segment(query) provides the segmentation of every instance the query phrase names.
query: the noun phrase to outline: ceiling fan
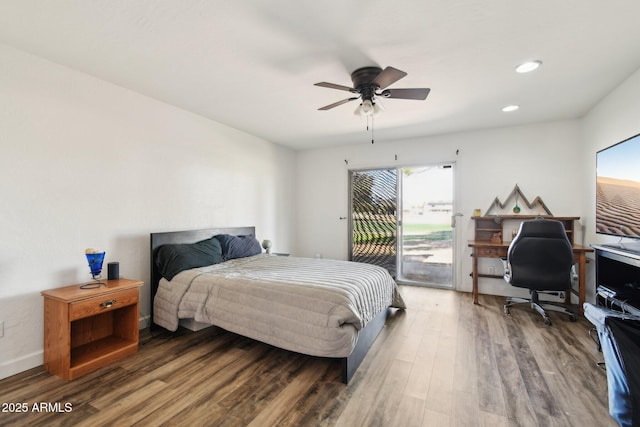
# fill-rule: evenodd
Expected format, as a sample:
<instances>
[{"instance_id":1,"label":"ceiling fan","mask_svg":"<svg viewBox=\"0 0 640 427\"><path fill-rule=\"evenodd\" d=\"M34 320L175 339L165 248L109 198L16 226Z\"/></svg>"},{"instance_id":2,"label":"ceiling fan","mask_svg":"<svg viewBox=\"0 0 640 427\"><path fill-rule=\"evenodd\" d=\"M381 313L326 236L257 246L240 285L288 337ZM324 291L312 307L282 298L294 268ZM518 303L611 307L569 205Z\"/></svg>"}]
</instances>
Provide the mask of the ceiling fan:
<instances>
[{"instance_id":1,"label":"ceiling fan","mask_svg":"<svg viewBox=\"0 0 640 427\"><path fill-rule=\"evenodd\" d=\"M319 110L328 110L346 103L360 99L362 100L359 106L356 110L356 114L363 114L368 116L377 112L381 109L379 102L376 102L376 97L403 99L425 100L431 90L428 88L419 88L387 89L387 87L405 77L407 73L392 67L386 67L383 71L380 67L372 66L356 69L351 75L351 79L353 83L353 87L324 82L314 83L318 86L347 91L357 95L319 108Z\"/></svg>"}]
</instances>

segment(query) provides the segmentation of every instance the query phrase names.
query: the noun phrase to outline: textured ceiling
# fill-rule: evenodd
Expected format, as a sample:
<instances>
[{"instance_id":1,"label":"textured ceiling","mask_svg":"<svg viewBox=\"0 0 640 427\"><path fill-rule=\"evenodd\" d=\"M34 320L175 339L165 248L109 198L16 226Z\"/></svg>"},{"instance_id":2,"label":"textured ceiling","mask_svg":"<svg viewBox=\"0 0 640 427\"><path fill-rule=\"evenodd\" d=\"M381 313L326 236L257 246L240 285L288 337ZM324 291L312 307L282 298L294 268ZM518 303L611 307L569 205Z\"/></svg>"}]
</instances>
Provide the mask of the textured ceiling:
<instances>
[{"instance_id":1,"label":"textured ceiling","mask_svg":"<svg viewBox=\"0 0 640 427\"><path fill-rule=\"evenodd\" d=\"M640 2L633 0L565 0L561 1L481 0L331 0L327 1L261 0L226 1L204 0L4 0L0 2L0 42L283 145L299 149L350 143L369 143L365 120L354 115L355 101L325 112L316 109L347 97L350 93L313 86L322 81L351 86L350 73L362 65L393 66L409 74L391 87L429 87L432 91L426 101L385 100L383 113L375 118L376 144L405 138L579 117L640 67ZM514 72L515 65L529 59L541 59L544 65L536 72L523 75ZM500 109L507 104L519 104L520 110L507 114Z\"/></svg>"}]
</instances>

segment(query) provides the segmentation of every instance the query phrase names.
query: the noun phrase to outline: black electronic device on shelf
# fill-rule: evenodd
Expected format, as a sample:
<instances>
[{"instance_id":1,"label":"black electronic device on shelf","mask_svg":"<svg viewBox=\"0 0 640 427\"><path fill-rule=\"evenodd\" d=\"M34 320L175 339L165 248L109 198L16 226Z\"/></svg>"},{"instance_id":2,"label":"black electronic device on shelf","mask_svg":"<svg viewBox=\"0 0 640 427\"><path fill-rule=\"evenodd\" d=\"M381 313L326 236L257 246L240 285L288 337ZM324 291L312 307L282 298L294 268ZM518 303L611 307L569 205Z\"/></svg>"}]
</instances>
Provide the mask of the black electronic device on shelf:
<instances>
[{"instance_id":1,"label":"black electronic device on shelf","mask_svg":"<svg viewBox=\"0 0 640 427\"><path fill-rule=\"evenodd\" d=\"M604 286L598 286L596 290L597 294L596 293L597 305L637 316L640 316L640 295L632 295L629 293L620 293Z\"/></svg>"},{"instance_id":2,"label":"black electronic device on shelf","mask_svg":"<svg viewBox=\"0 0 640 427\"><path fill-rule=\"evenodd\" d=\"M596 303L601 306L638 316L640 316L640 256L634 253L617 250L604 246L593 245L596 250Z\"/></svg>"}]
</instances>

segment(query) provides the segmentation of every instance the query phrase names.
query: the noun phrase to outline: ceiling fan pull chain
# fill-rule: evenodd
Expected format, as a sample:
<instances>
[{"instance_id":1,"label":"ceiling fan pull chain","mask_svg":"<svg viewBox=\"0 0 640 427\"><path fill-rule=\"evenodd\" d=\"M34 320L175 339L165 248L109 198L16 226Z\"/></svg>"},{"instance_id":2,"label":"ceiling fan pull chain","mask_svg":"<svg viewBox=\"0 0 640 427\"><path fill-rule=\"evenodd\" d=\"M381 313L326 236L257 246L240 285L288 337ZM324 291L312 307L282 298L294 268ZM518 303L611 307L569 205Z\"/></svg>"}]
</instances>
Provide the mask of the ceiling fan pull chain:
<instances>
[{"instance_id":1,"label":"ceiling fan pull chain","mask_svg":"<svg viewBox=\"0 0 640 427\"><path fill-rule=\"evenodd\" d=\"M371 137L372 135L371 143L374 144L374 118L372 114L371 119Z\"/></svg>"}]
</instances>

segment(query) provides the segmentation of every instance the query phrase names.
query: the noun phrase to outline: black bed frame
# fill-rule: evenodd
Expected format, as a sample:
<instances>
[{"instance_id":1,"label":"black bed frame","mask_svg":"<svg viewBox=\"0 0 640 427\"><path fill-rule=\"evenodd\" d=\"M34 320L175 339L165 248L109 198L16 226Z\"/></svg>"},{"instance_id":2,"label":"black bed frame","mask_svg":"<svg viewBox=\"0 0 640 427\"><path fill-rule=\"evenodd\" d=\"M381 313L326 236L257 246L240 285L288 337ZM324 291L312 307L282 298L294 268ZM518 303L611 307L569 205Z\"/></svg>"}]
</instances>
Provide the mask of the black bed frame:
<instances>
[{"instance_id":1,"label":"black bed frame","mask_svg":"<svg viewBox=\"0 0 640 427\"><path fill-rule=\"evenodd\" d=\"M218 234L245 235L255 235L255 227L232 227L168 232L150 233L151 297L151 328L161 328L153 323L153 301L158 288L161 276L155 263L156 252L159 247L166 244L185 243L193 243L210 238ZM389 309L385 309L369 322L366 327L359 331L356 346L348 357L340 358L341 364L341 379L346 385L353 376L386 322Z\"/></svg>"}]
</instances>

